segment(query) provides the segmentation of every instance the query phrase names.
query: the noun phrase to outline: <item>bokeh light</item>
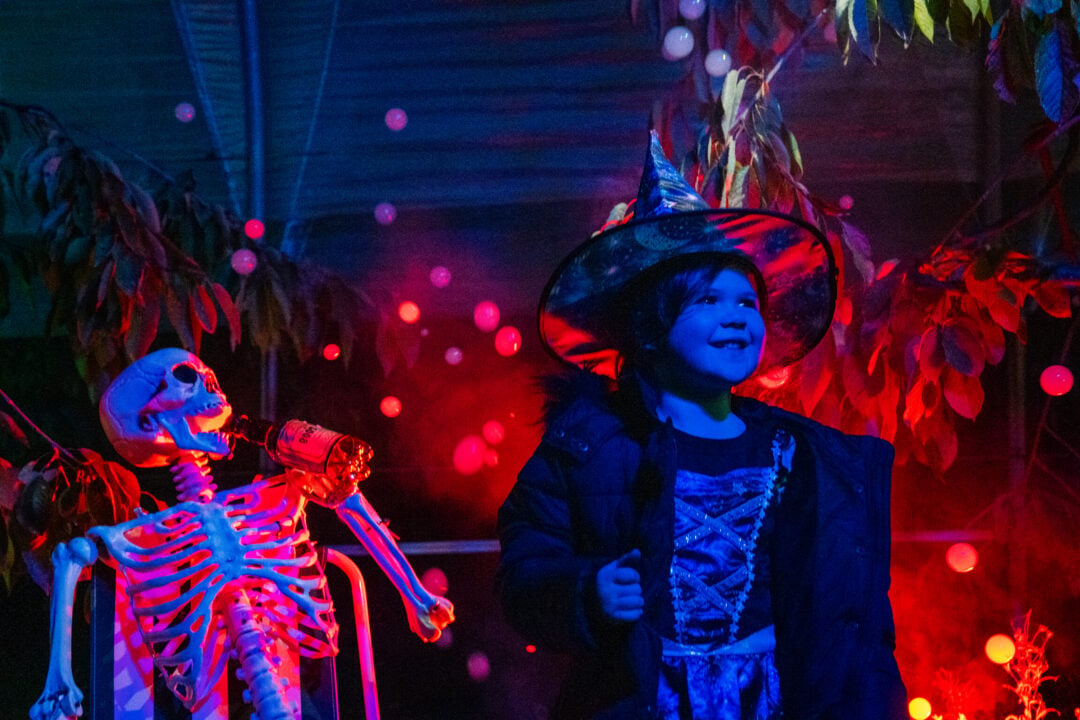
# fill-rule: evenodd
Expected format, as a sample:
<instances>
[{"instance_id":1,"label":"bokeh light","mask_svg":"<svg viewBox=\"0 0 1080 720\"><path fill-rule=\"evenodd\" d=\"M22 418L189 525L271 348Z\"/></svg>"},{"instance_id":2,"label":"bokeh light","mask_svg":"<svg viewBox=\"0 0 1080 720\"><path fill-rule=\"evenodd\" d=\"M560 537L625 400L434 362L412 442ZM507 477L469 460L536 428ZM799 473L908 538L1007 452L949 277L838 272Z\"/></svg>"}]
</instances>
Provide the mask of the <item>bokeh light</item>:
<instances>
[{"instance_id":1,"label":"bokeh light","mask_svg":"<svg viewBox=\"0 0 1080 720\"><path fill-rule=\"evenodd\" d=\"M253 218L246 221L244 225L244 231L246 236L253 240L258 240L262 238L265 233L265 225L260 219Z\"/></svg>"},{"instance_id":2,"label":"bokeh light","mask_svg":"<svg viewBox=\"0 0 1080 720\"><path fill-rule=\"evenodd\" d=\"M488 443L493 445L498 444L505 438L505 430L503 424L495 420L489 420L482 425L482 434L484 438Z\"/></svg>"},{"instance_id":3,"label":"bokeh light","mask_svg":"<svg viewBox=\"0 0 1080 720\"><path fill-rule=\"evenodd\" d=\"M503 326L497 333L495 339L495 346L496 350L500 355L508 357L514 355L520 350L522 343L522 337L520 331L516 328L512 326Z\"/></svg>"},{"instance_id":4,"label":"bokeh light","mask_svg":"<svg viewBox=\"0 0 1080 720\"><path fill-rule=\"evenodd\" d=\"M488 467L496 467L499 462L499 456L497 451L493 448L487 448L484 453L483 460L484 465Z\"/></svg>"},{"instance_id":5,"label":"bokeh light","mask_svg":"<svg viewBox=\"0 0 1080 720\"><path fill-rule=\"evenodd\" d=\"M434 643L436 646L444 649L451 647L454 639L453 632L451 627L442 628L442 633L438 639Z\"/></svg>"},{"instance_id":6,"label":"bokeh light","mask_svg":"<svg viewBox=\"0 0 1080 720\"><path fill-rule=\"evenodd\" d=\"M382 225L390 225L397 219L397 211L394 205L388 202L381 202L375 206L374 212L374 216L377 222Z\"/></svg>"},{"instance_id":7,"label":"bokeh light","mask_svg":"<svg viewBox=\"0 0 1080 720\"><path fill-rule=\"evenodd\" d=\"M676 26L669 29L665 35L663 43L663 52L665 57L670 60L678 60L684 58L692 52L694 45L694 38L692 33L686 27L680 26Z\"/></svg>"},{"instance_id":8,"label":"bokeh light","mask_svg":"<svg viewBox=\"0 0 1080 720\"><path fill-rule=\"evenodd\" d=\"M909 701L908 706L909 716L914 720L925 720L931 715L932 709L930 702L926 699L921 697L915 697Z\"/></svg>"},{"instance_id":9,"label":"bokeh light","mask_svg":"<svg viewBox=\"0 0 1080 720\"><path fill-rule=\"evenodd\" d=\"M447 364L452 365L457 365L461 363L463 359L463 353L461 349L457 347L448 347L444 354L444 359Z\"/></svg>"},{"instance_id":10,"label":"bokeh light","mask_svg":"<svg viewBox=\"0 0 1080 720\"><path fill-rule=\"evenodd\" d=\"M421 582L428 591L436 595L445 596L448 590L448 580L444 571L436 567L432 567L424 571L421 575Z\"/></svg>"},{"instance_id":11,"label":"bokeh light","mask_svg":"<svg viewBox=\"0 0 1080 720\"><path fill-rule=\"evenodd\" d=\"M174 115L179 122L188 123L194 120L196 113L194 106L190 103L186 102L181 102L176 105L174 109Z\"/></svg>"},{"instance_id":12,"label":"bokeh light","mask_svg":"<svg viewBox=\"0 0 1080 720\"><path fill-rule=\"evenodd\" d=\"M536 652L537 650L536 646L532 644L526 644L525 649L526 653L532 654Z\"/></svg>"},{"instance_id":13,"label":"bokeh light","mask_svg":"<svg viewBox=\"0 0 1080 720\"><path fill-rule=\"evenodd\" d=\"M705 62L706 72L713 77L720 77L724 76L731 70L732 64L732 60L730 54L725 50L717 48L712 50L706 55Z\"/></svg>"},{"instance_id":14,"label":"bokeh light","mask_svg":"<svg viewBox=\"0 0 1080 720\"><path fill-rule=\"evenodd\" d=\"M443 266L437 266L432 268L429 274L429 278L432 285L437 288L444 288L448 286L452 278L450 270Z\"/></svg>"},{"instance_id":15,"label":"bokeh light","mask_svg":"<svg viewBox=\"0 0 1080 720\"><path fill-rule=\"evenodd\" d=\"M1067 367L1060 365L1050 365L1040 374L1040 385L1044 392L1052 396L1060 396L1066 394L1072 389L1074 380L1072 372Z\"/></svg>"},{"instance_id":16,"label":"bokeh light","mask_svg":"<svg viewBox=\"0 0 1080 720\"><path fill-rule=\"evenodd\" d=\"M699 19L706 9L706 0L680 0L679 5L679 12L685 19L692 20Z\"/></svg>"},{"instance_id":17,"label":"bokeh light","mask_svg":"<svg viewBox=\"0 0 1080 720\"><path fill-rule=\"evenodd\" d=\"M838 203L841 209L846 211L852 209L854 205L854 199L851 195L845 194L839 198Z\"/></svg>"},{"instance_id":18,"label":"bokeh light","mask_svg":"<svg viewBox=\"0 0 1080 720\"><path fill-rule=\"evenodd\" d=\"M978 553L975 547L968 543L964 542L958 542L950 546L946 552L946 561L949 567L954 571L960 573L966 573L972 571L976 566L978 562Z\"/></svg>"},{"instance_id":19,"label":"bokeh light","mask_svg":"<svg viewBox=\"0 0 1080 720\"><path fill-rule=\"evenodd\" d=\"M256 254L250 249L242 248L233 252L230 261L231 266L236 273L244 276L249 275L256 269L258 262Z\"/></svg>"},{"instance_id":20,"label":"bokeh light","mask_svg":"<svg viewBox=\"0 0 1080 720\"><path fill-rule=\"evenodd\" d=\"M327 343L322 350L322 355L326 360L331 361L338 359L341 354L340 346L334 343Z\"/></svg>"},{"instance_id":21,"label":"bokeh light","mask_svg":"<svg viewBox=\"0 0 1080 720\"><path fill-rule=\"evenodd\" d=\"M1003 634L995 634L987 640L984 648L986 656L993 662L1000 665L1004 665L1011 661L1015 654L1015 644L1013 640L1010 636Z\"/></svg>"},{"instance_id":22,"label":"bokeh light","mask_svg":"<svg viewBox=\"0 0 1080 720\"><path fill-rule=\"evenodd\" d=\"M406 323L411 324L418 322L421 313L418 305L412 301L404 301L398 305L398 315L401 320Z\"/></svg>"},{"instance_id":23,"label":"bokeh light","mask_svg":"<svg viewBox=\"0 0 1080 720\"><path fill-rule=\"evenodd\" d=\"M387 127L391 130L396 132L405 128L408 122L408 118L407 114L403 109L395 107L388 110L385 115L384 120Z\"/></svg>"},{"instance_id":24,"label":"bokeh light","mask_svg":"<svg viewBox=\"0 0 1080 720\"><path fill-rule=\"evenodd\" d=\"M477 435L466 435L457 444L453 453L453 464L458 473L465 475L472 475L479 471L484 465L484 456L487 448L483 438Z\"/></svg>"},{"instance_id":25,"label":"bokeh light","mask_svg":"<svg viewBox=\"0 0 1080 720\"><path fill-rule=\"evenodd\" d=\"M402 412L402 404L399 398L391 395L383 397L380 403L380 412L385 416L389 418L397 417Z\"/></svg>"},{"instance_id":26,"label":"bokeh light","mask_svg":"<svg viewBox=\"0 0 1080 720\"><path fill-rule=\"evenodd\" d=\"M481 682L485 680L489 677L491 668L489 659L483 652L475 651L468 656L467 661L467 666L469 677L476 682Z\"/></svg>"},{"instance_id":27,"label":"bokeh light","mask_svg":"<svg viewBox=\"0 0 1080 720\"><path fill-rule=\"evenodd\" d=\"M500 313L497 304L491 301L480 301L474 308L473 319L477 328L484 332L491 332L498 326L500 318Z\"/></svg>"}]
</instances>

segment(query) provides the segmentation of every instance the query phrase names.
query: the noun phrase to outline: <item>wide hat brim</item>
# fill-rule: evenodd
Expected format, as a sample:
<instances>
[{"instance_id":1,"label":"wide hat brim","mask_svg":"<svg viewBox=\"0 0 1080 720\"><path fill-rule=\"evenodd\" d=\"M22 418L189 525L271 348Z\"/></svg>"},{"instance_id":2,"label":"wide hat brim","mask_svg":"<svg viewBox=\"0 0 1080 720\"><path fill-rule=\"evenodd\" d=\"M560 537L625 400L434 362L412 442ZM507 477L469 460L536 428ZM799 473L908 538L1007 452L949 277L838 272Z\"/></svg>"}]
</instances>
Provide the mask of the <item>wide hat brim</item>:
<instances>
[{"instance_id":1,"label":"wide hat brim","mask_svg":"<svg viewBox=\"0 0 1080 720\"><path fill-rule=\"evenodd\" d=\"M612 347L609 309L621 291L647 271L676 258L693 254L740 254L750 259L762 274L768 295L764 313L767 331L764 355L757 372L767 372L788 366L805 356L825 335L831 324L836 304L837 268L829 243L819 229L799 219L767 210L731 209L705 209L640 218L618 225L594 236L571 253L556 270L542 294L538 316L539 334L547 349L560 359L600 374L615 377L619 353Z\"/></svg>"}]
</instances>

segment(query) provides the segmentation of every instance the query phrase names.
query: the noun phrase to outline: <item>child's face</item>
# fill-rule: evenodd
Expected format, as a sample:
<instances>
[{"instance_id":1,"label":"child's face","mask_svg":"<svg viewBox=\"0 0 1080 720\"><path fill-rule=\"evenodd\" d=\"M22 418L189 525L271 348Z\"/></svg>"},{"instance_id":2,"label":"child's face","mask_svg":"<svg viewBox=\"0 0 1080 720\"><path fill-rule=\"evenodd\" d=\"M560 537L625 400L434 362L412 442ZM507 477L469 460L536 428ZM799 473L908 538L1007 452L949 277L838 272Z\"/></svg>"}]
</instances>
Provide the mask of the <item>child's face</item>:
<instances>
[{"instance_id":1,"label":"child's face","mask_svg":"<svg viewBox=\"0 0 1080 720\"><path fill-rule=\"evenodd\" d=\"M752 282L742 273L726 268L716 276L702 294L692 298L678 316L668 336L669 355L667 365L679 382L693 388L712 389L727 389L747 379L756 369L761 357L765 338L765 324L759 308L759 301Z\"/></svg>"}]
</instances>

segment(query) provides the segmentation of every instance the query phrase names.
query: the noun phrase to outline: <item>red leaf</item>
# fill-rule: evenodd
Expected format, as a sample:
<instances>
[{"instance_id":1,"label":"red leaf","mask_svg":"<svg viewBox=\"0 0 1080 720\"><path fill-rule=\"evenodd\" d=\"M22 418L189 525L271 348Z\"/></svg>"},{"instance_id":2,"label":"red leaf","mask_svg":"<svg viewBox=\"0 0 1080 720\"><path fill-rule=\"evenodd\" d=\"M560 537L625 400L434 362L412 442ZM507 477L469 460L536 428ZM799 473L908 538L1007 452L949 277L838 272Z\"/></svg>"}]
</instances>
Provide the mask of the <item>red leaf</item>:
<instances>
[{"instance_id":1,"label":"red leaf","mask_svg":"<svg viewBox=\"0 0 1080 720\"><path fill-rule=\"evenodd\" d=\"M945 397L950 407L964 418L974 419L981 410L985 397L979 378L964 375L947 366L943 372L943 385Z\"/></svg>"},{"instance_id":2,"label":"red leaf","mask_svg":"<svg viewBox=\"0 0 1080 720\"><path fill-rule=\"evenodd\" d=\"M203 284L196 286L196 294L189 298L189 303L193 321L196 320L201 327L208 332L213 333L217 323L217 312L212 297Z\"/></svg>"},{"instance_id":3,"label":"red leaf","mask_svg":"<svg viewBox=\"0 0 1080 720\"><path fill-rule=\"evenodd\" d=\"M985 366L985 360L980 336L965 322L957 317L945 323L941 329L940 336L940 343L946 362L962 374L975 377L980 376Z\"/></svg>"},{"instance_id":4,"label":"red leaf","mask_svg":"<svg viewBox=\"0 0 1080 720\"><path fill-rule=\"evenodd\" d=\"M937 326L931 326L924 331L921 340L918 353L918 363L921 374L931 381L936 382L939 378L946 361L945 354L939 341L939 335Z\"/></svg>"},{"instance_id":5,"label":"red leaf","mask_svg":"<svg viewBox=\"0 0 1080 720\"><path fill-rule=\"evenodd\" d=\"M1062 284L1053 282L1041 282L1033 288L1033 296L1042 309L1053 317L1064 318L1071 317L1071 308L1069 295Z\"/></svg>"},{"instance_id":6,"label":"red leaf","mask_svg":"<svg viewBox=\"0 0 1080 720\"><path fill-rule=\"evenodd\" d=\"M232 350L237 347L241 338L241 324L239 312L232 298L224 287L216 283L212 283L211 288L218 305L225 315L230 331Z\"/></svg>"}]
</instances>

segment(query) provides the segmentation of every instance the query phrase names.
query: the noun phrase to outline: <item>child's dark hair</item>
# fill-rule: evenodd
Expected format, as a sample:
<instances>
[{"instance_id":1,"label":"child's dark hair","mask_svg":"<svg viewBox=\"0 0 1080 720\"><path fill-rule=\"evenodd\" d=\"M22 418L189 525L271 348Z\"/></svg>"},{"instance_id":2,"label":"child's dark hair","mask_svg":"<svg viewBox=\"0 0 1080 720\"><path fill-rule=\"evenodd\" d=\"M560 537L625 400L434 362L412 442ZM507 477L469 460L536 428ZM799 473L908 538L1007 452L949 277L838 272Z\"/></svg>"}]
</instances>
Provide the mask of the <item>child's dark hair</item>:
<instances>
[{"instance_id":1,"label":"child's dark hair","mask_svg":"<svg viewBox=\"0 0 1080 720\"><path fill-rule=\"evenodd\" d=\"M764 315L767 296L764 280L759 270L747 256L736 253L694 253L676 257L652 268L622 290L611 304L612 342L619 354L617 375L620 379L629 372L636 372L648 380L655 362L665 351L668 334L682 310L696 297L724 270L733 270L747 277L755 288L761 310Z\"/></svg>"}]
</instances>

